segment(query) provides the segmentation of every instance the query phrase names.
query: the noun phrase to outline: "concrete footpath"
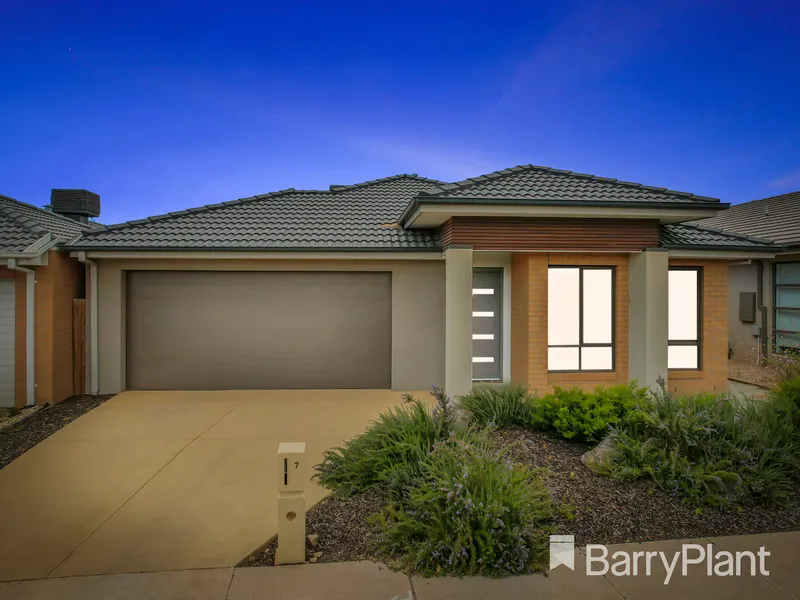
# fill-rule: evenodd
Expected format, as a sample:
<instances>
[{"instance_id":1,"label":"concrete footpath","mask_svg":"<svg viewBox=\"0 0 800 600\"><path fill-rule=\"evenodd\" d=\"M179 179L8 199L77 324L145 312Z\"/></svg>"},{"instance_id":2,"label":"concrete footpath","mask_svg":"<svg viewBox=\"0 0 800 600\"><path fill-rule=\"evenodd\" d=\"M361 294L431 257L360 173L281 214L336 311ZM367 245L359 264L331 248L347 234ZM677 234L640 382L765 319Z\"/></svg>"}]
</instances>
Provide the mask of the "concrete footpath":
<instances>
[{"instance_id":1,"label":"concrete footpath","mask_svg":"<svg viewBox=\"0 0 800 600\"><path fill-rule=\"evenodd\" d=\"M800 532L608 546L608 556L613 564L614 552L633 553L662 552L670 558L685 542L710 549L720 573L726 571L725 565L718 565L727 553L742 551L757 553L762 546L770 553L764 564L768 573L750 571L749 560L742 561L742 572L737 576L707 576L708 563L690 564L684 576L678 561L668 584L664 584L666 570L658 557L653 561L649 577L645 574L643 561L636 576L586 575L586 554L584 548L574 551L575 571L561 565L549 573L498 580L482 578L410 578L377 564L365 562L234 569L209 569L43 579L0 584L0 600L96 600L267 600L464 600L520 598L619 600L701 599L706 600L773 600L800 599ZM700 554L696 549L687 556L696 560ZM761 570L756 554L755 570Z\"/></svg>"}]
</instances>

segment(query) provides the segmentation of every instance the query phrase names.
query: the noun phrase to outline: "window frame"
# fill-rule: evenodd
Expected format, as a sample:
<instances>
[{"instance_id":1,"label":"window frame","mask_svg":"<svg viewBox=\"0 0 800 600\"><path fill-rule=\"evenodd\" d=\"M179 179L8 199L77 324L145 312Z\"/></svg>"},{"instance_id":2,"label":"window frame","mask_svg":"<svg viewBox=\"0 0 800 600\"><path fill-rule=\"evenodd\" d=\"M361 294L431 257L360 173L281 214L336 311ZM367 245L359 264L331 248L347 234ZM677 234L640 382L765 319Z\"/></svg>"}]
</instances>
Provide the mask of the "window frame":
<instances>
[{"instance_id":1,"label":"window frame","mask_svg":"<svg viewBox=\"0 0 800 600\"><path fill-rule=\"evenodd\" d=\"M792 348L779 346L777 342L778 333L798 334L799 332L795 332L788 330L777 329L778 314L778 310L796 310L800 311L800 308L788 307L779 307L777 303L778 301L778 288L791 288L800 289L800 284L778 284L778 269L779 265L792 264L800 264L800 261L787 261L783 262L777 262L773 263L773 303L773 315L772 346L774 354L792 354ZM785 351L780 349L785 347ZM794 350L795 354L798 351Z\"/></svg>"},{"instance_id":2,"label":"window frame","mask_svg":"<svg viewBox=\"0 0 800 600\"><path fill-rule=\"evenodd\" d=\"M670 340L668 335L668 350L670 346L697 346L697 368L687 368L685 367L673 368L668 367L668 371L694 371L698 372L703 370L703 354L702 347L703 333L702 329L703 321L703 295L704 275L702 266L669 266L667 271L697 271L697 340ZM669 357L667 359L669 363Z\"/></svg>"},{"instance_id":3,"label":"window frame","mask_svg":"<svg viewBox=\"0 0 800 600\"><path fill-rule=\"evenodd\" d=\"M579 323L579 340L577 345L549 344L549 339L547 345L548 350L552 348L578 348L578 369L554 370L550 369L548 356L547 373L611 373L616 372L617 306L616 265L548 265L548 270L553 269L579 269L578 287L579 303L578 319ZM583 270L611 270L611 343L583 343L584 328ZM611 369L581 369L582 355L581 351L584 347L588 348L595 347L604 348L611 347Z\"/></svg>"}]
</instances>

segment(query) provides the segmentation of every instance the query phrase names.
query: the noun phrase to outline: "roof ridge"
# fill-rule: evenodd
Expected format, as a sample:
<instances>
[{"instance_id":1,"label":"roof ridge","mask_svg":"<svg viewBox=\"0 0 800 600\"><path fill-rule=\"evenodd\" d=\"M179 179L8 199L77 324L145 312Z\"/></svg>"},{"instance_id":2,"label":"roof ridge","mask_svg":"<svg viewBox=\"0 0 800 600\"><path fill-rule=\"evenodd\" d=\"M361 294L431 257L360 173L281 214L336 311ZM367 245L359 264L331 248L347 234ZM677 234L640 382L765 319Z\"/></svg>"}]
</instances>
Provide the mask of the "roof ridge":
<instances>
[{"instance_id":1,"label":"roof ridge","mask_svg":"<svg viewBox=\"0 0 800 600\"><path fill-rule=\"evenodd\" d=\"M158 221L193 213L201 213L234 205L245 204L250 202L294 194L334 194L338 192L377 184L404 178L440 183L444 182L421 177L415 174L398 174L386 177L348 185L333 185L327 190L306 190L290 188L233 200L203 205L186 209L108 225L96 224L97 225L81 234L89 236L107 231L111 231Z\"/></svg>"},{"instance_id":2,"label":"roof ridge","mask_svg":"<svg viewBox=\"0 0 800 600\"><path fill-rule=\"evenodd\" d=\"M411 174L403 173L352 184L332 184L328 191L342 191L348 189L363 187L380 183L406 178L413 179L438 185L441 184L446 184L446 182L420 176L414 173Z\"/></svg>"},{"instance_id":3,"label":"roof ridge","mask_svg":"<svg viewBox=\"0 0 800 600\"><path fill-rule=\"evenodd\" d=\"M778 245L774 240L742 234L725 229L706 225L701 225L696 222L686 222L684 223L676 223L664 225L665 227L674 226L678 226L719 233L738 239L743 239L759 243Z\"/></svg>"},{"instance_id":4,"label":"roof ridge","mask_svg":"<svg viewBox=\"0 0 800 600\"><path fill-rule=\"evenodd\" d=\"M439 191L432 193L423 191L417 195L435 196L455 190L473 186L491 179L508 176L523 171L534 171L554 173L558 175L584 178L622 186L642 189L662 194L678 195L698 200L720 202L719 198L708 197L670 189L645 185L640 183L621 180L566 170L557 169L547 166L525 164L477 176L461 181L447 184L443 186L438 186Z\"/></svg>"}]
</instances>

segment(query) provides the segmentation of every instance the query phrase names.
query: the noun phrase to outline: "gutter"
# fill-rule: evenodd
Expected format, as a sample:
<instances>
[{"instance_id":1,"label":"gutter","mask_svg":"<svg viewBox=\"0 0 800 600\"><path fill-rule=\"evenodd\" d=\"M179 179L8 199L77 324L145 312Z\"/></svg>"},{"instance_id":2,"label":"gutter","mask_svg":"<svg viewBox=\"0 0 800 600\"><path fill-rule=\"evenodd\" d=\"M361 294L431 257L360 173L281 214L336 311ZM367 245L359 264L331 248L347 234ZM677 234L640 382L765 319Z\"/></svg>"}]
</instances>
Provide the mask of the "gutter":
<instances>
[{"instance_id":1,"label":"gutter","mask_svg":"<svg viewBox=\"0 0 800 600\"><path fill-rule=\"evenodd\" d=\"M35 271L18 265L18 258L8 258L7 263L7 267L11 270L24 273L26 274L26 386L27 390L26 395L26 406L32 406L36 404L35 353Z\"/></svg>"},{"instance_id":2,"label":"gutter","mask_svg":"<svg viewBox=\"0 0 800 600\"><path fill-rule=\"evenodd\" d=\"M89 366L90 370L89 385L89 390L91 394L96 395L99 393L99 375L98 368L99 362L98 333L99 329L98 324L98 280L97 263L86 258L86 252L78 252L78 261L88 266L89 271L88 284L89 312Z\"/></svg>"}]
</instances>

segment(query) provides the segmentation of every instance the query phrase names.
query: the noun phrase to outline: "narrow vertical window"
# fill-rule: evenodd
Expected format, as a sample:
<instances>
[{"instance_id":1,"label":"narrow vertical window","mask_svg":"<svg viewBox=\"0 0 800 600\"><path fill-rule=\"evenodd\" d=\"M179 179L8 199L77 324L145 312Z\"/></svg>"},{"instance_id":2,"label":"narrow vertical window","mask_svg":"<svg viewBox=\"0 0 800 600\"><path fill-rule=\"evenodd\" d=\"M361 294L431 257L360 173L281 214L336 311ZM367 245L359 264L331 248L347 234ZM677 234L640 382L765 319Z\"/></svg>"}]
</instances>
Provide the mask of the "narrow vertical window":
<instances>
[{"instance_id":1,"label":"narrow vertical window","mask_svg":"<svg viewBox=\"0 0 800 600\"><path fill-rule=\"evenodd\" d=\"M548 272L548 371L611 371L614 367L614 269L607 267L549 267Z\"/></svg>"},{"instance_id":2,"label":"narrow vertical window","mask_svg":"<svg viewBox=\"0 0 800 600\"><path fill-rule=\"evenodd\" d=\"M701 268L670 268L668 284L668 369L700 369L701 295Z\"/></svg>"},{"instance_id":3,"label":"narrow vertical window","mask_svg":"<svg viewBox=\"0 0 800 600\"><path fill-rule=\"evenodd\" d=\"M800 262L793 263L779 263L775 265L775 348L778 353L800 353Z\"/></svg>"}]
</instances>

